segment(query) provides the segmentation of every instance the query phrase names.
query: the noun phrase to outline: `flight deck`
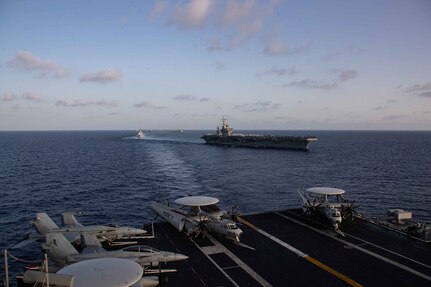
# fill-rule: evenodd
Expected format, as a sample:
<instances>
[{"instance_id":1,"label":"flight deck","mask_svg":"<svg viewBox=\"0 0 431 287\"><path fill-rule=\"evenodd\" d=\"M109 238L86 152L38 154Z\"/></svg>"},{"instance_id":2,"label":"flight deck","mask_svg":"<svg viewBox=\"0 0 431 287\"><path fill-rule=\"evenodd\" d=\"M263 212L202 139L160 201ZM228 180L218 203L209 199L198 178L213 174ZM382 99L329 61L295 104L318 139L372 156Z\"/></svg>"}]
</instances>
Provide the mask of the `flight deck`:
<instances>
[{"instance_id":1,"label":"flight deck","mask_svg":"<svg viewBox=\"0 0 431 287\"><path fill-rule=\"evenodd\" d=\"M178 271L168 274L165 286L431 286L431 244L405 236L358 218L350 222L345 222L341 228L342 234L327 226L311 220L301 214L300 209L291 209L282 211L240 216L241 228L244 232L239 245L209 235L205 238L199 237L188 237L167 223L161 222L154 225L154 239L144 239L145 244L158 248L187 255L188 259L184 261L170 262L161 268L174 268Z\"/></svg>"}]
</instances>

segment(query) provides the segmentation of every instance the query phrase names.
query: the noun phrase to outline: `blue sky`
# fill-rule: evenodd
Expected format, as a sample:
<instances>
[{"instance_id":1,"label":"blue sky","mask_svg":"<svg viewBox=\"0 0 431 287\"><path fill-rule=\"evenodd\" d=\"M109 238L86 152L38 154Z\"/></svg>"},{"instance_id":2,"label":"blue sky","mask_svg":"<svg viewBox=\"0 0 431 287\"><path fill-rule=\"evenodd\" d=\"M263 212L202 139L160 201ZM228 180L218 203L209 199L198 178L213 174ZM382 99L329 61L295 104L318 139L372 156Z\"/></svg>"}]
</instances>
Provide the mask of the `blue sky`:
<instances>
[{"instance_id":1,"label":"blue sky","mask_svg":"<svg viewBox=\"0 0 431 287\"><path fill-rule=\"evenodd\" d=\"M326 129L431 130L431 1L365 1L226 1L216 0L166 1L4 1L0 2L0 130L69 130L162 129L213 129L226 115L236 129Z\"/></svg>"}]
</instances>

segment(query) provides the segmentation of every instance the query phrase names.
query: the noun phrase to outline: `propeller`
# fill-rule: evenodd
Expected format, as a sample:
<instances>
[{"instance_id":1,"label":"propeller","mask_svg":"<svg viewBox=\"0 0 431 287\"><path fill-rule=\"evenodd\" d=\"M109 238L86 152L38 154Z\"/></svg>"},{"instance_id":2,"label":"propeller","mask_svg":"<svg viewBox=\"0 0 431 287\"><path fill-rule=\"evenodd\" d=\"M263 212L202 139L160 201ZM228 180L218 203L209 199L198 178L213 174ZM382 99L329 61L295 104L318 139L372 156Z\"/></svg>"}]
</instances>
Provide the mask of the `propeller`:
<instances>
[{"instance_id":1,"label":"propeller","mask_svg":"<svg viewBox=\"0 0 431 287\"><path fill-rule=\"evenodd\" d=\"M346 200L345 204L342 205L342 217L343 219L352 218L353 220L353 214L357 214L359 213L355 210L359 207L354 205L356 201L356 200L351 201L351 202L348 200Z\"/></svg>"},{"instance_id":2,"label":"propeller","mask_svg":"<svg viewBox=\"0 0 431 287\"><path fill-rule=\"evenodd\" d=\"M197 238L201 233L204 238L206 235L207 229L205 224L206 222L207 214L204 215L203 220L202 218L202 214L200 211L199 216L199 221L197 226L196 227L197 230L194 231L195 235L194 237Z\"/></svg>"},{"instance_id":3,"label":"propeller","mask_svg":"<svg viewBox=\"0 0 431 287\"><path fill-rule=\"evenodd\" d=\"M242 215L242 212L239 210L240 206L241 205L236 205L232 206L231 210L226 212L226 214L225 218L230 219L236 222L237 223L239 222L238 217Z\"/></svg>"},{"instance_id":4,"label":"propeller","mask_svg":"<svg viewBox=\"0 0 431 287\"><path fill-rule=\"evenodd\" d=\"M317 198L316 200L316 197L311 205L311 203L307 197L307 204L305 214L306 215L310 217L317 214L318 207L319 208L322 204L323 203L319 203L316 205Z\"/></svg>"}]
</instances>

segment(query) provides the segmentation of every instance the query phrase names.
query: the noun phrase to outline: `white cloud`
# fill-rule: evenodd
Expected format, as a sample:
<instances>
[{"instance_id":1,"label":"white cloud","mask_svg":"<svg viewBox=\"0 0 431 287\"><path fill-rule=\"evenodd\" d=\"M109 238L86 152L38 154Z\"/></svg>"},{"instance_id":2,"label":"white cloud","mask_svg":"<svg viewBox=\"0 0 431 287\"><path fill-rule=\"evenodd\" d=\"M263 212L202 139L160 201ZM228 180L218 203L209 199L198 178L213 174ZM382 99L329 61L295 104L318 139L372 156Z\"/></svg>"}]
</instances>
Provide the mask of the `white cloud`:
<instances>
[{"instance_id":1,"label":"white cloud","mask_svg":"<svg viewBox=\"0 0 431 287\"><path fill-rule=\"evenodd\" d=\"M173 99L177 101L193 101L206 102L210 101L210 98L206 97L197 98L197 97L191 95L185 94L183 95L179 95L174 97Z\"/></svg>"},{"instance_id":2,"label":"white cloud","mask_svg":"<svg viewBox=\"0 0 431 287\"><path fill-rule=\"evenodd\" d=\"M147 101L142 101L144 102L141 102L134 104L134 107L141 108L159 109L164 109L167 107L165 106L160 106L152 104L151 103Z\"/></svg>"},{"instance_id":3,"label":"white cloud","mask_svg":"<svg viewBox=\"0 0 431 287\"><path fill-rule=\"evenodd\" d=\"M333 89L338 88L338 84L334 82L330 83L325 83L319 82L309 79L302 79L304 80L294 81L293 81L286 85L285 86L297 87L302 88L307 88L316 89L329 90Z\"/></svg>"},{"instance_id":4,"label":"white cloud","mask_svg":"<svg viewBox=\"0 0 431 287\"><path fill-rule=\"evenodd\" d=\"M113 107L117 106L117 103L110 101L102 100L98 101L86 100L60 100L56 102L56 106L69 107L76 107L97 106L102 106Z\"/></svg>"},{"instance_id":5,"label":"white cloud","mask_svg":"<svg viewBox=\"0 0 431 287\"><path fill-rule=\"evenodd\" d=\"M51 76L55 78L66 77L70 75L70 72L65 69L58 64L50 60L44 60L37 57L29 52L18 52L14 58L7 63L9 67L19 70L23 71L34 72L32 71L38 72L40 77L46 77Z\"/></svg>"},{"instance_id":6,"label":"white cloud","mask_svg":"<svg viewBox=\"0 0 431 287\"><path fill-rule=\"evenodd\" d=\"M11 92L6 92L3 94L2 101L5 102L13 102L18 100L20 98L17 95Z\"/></svg>"},{"instance_id":7,"label":"white cloud","mask_svg":"<svg viewBox=\"0 0 431 287\"><path fill-rule=\"evenodd\" d=\"M26 101L40 102L44 102L44 99L41 97L32 93L28 92L24 93L23 92L22 99L24 99Z\"/></svg>"},{"instance_id":8,"label":"white cloud","mask_svg":"<svg viewBox=\"0 0 431 287\"><path fill-rule=\"evenodd\" d=\"M429 83L419 84L411 85L404 88L404 92L422 92L431 90L431 82L427 82Z\"/></svg>"},{"instance_id":9,"label":"white cloud","mask_svg":"<svg viewBox=\"0 0 431 287\"><path fill-rule=\"evenodd\" d=\"M151 10L148 16L150 20L163 19L167 19L168 26L175 26L184 30L188 29L205 28L215 29L217 36L212 38L208 41L207 49L212 52L217 51L224 51L233 49L242 45L248 41L253 37L264 31L266 25L270 25L269 21L276 10L276 8L281 1L277 0L265 1L257 1L253 0L239 1L199 0L189 0L178 3L174 6L165 1L156 1Z\"/></svg>"},{"instance_id":10,"label":"white cloud","mask_svg":"<svg viewBox=\"0 0 431 287\"><path fill-rule=\"evenodd\" d=\"M192 0L187 3L183 4L178 4L175 8L170 18L170 24L178 26L184 28L188 28L192 27L194 28L203 26L204 23L209 13L212 6L213 2L212 0Z\"/></svg>"},{"instance_id":11,"label":"white cloud","mask_svg":"<svg viewBox=\"0 0 431 287\"><path fill-rule=\"evenodd\" d=\"M255 75L259 76L274 75L280 77L280 76L291 75L296 74L297 70L293 67L292 67L288 69L286 68L272 67L272 68L263 72L258 73Z\"/></svg>"},{"instance_id":12,"label":"white cloud","mask_svg":"<svg viewBox=\"0 0 431 287\"><path fill-rule=\"evenodd\" d=\"M153 20L155 19L165 12L165 11L168 7L168 2L165 0L156 0L154 5L150 13L148 18L151 20Z\"/></svg>"},{"instance_id":13,"label":"white cloud","mask_svg":"<svg viewBox=\"0 0 431 287\"><path fill-rule=\"evenodd\" d=\"M282 104L278 103L272 103L271 101L267 101L263 102L258 101L258 102L251 103L247 103L234 106L234 109L237 109L246 112L253 112L262 111L275 110L280 108Z\"/></svg>"},{"instance_id":14,"label":"white cloud","mask_svg":"<svg viewBox=\"0 0 431 287\"><path fill-rule=\"evenodd\" d=\"M301 54L309 51L311 46L311 44L310 43L299 46L294 47L292 48L288 48L288 46L280 42L274 41L269 41L264 49L264 53L268 55L280 56L287 55Z\"/></svg>"},{"instance_id":15,"label":"white cloud","mask_svg":"<svg viewBox=\"0 0 431 287\"><path fill-rule=\"evenodd\" d=\"M390 116L386 116L382 118L382 120L387 121L395 121L406 118L408 116L404 115L388 115Z\"/></svg>"},{"instance_id":16,"label":"white cloud","mask_svg":"<svg viewBox=\"0 0 431 287\"><path fill-rule=\"evenodd\" d=\"M103 84L110 83L116 81L120 79L122 75L120 71L116 69L107 69L105 70L92 73L88 73L83 75L80 80L82 82L94 82Z\"/></svg>"},{"instance_id":17,"label":"white cloud","mask_svg":"<svg viewBox=\"0 0 431 287\"><path fill-rule=\"evenodd\" d=\"M196 97L195 96L187 95L177 95L179 96L175 96L173 99L177 101L195 101L196 99Z\"/></svg>"},{"instance_id":18,"label":"white cloud","mask_svg":"<svg viewBox=\"0 0 431 287\"><path fill-rule=\"evenodd\" d=\"M358 73L356 70L334 70L334 72L338 73L338 81L343 82L347 81L356 77Z\"/></svg>"}]
</instances>

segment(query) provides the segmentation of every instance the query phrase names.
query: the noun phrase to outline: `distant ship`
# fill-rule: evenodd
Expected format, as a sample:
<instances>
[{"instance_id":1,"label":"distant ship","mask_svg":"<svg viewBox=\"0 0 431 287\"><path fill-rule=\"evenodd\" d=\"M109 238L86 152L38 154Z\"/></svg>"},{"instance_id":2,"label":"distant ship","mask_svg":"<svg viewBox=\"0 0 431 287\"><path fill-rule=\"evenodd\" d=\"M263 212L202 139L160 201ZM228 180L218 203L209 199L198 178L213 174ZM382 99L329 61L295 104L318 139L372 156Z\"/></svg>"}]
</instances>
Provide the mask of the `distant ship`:
<instances>
[{"instance_id":1,"label":"distant ship","mask_svg":"<svg viewBox=\"0 0 431 287\"><path fill-rule=\"evenodd\" d=\"M141 138L139 139L144 138L144 132L140 129L139 129L136 136L138 137L136 138Z\"/></svg>"},{"instance_id":2,"label":"distant ship","mask_svg":"<svg viewBox=\"0 0 431 287\"><path fill-rule=\"evenodd\" d=\"M228 125L226 118L223 118L221 128L217 127L216 134L204 134L201 138L205 140L207 144L240 147L262 148L281 149L289 149L308 150L308 145L312 142L318 141L316 136L278 136L264 135L242 134L233 134L233 128Z\"/></svg>"}]
</instances>

